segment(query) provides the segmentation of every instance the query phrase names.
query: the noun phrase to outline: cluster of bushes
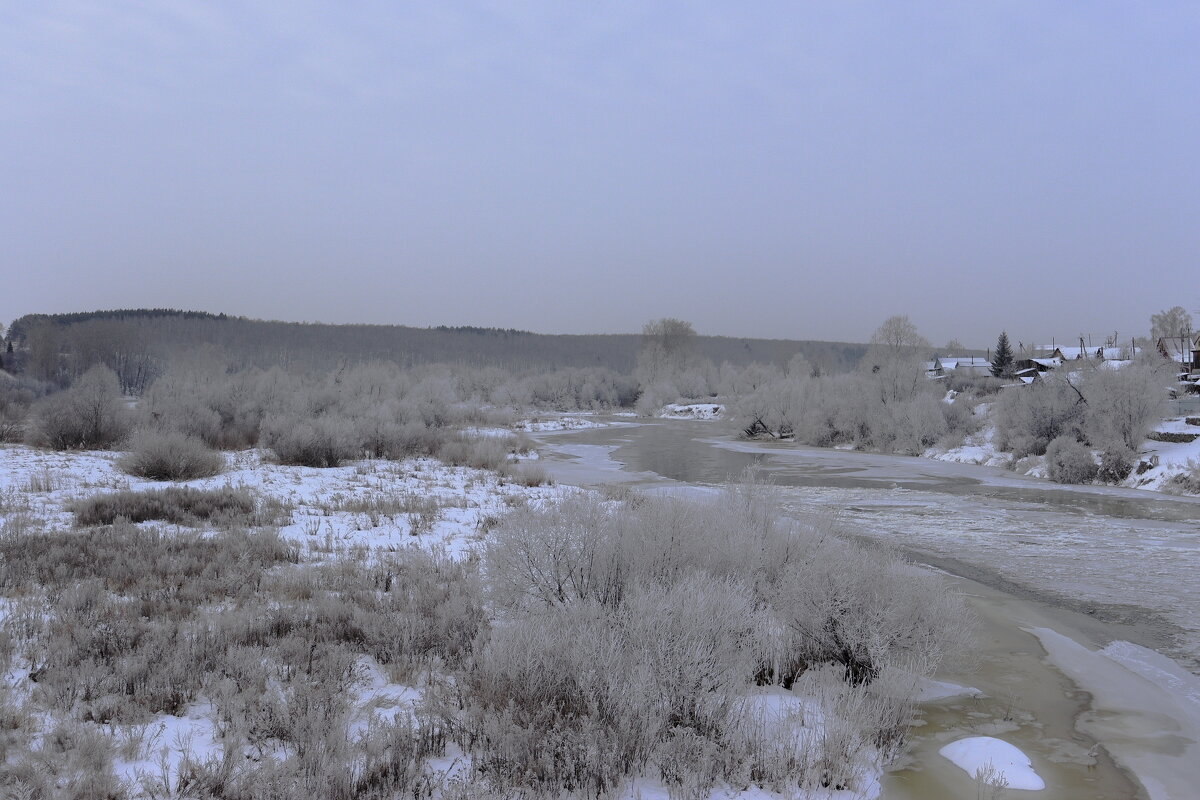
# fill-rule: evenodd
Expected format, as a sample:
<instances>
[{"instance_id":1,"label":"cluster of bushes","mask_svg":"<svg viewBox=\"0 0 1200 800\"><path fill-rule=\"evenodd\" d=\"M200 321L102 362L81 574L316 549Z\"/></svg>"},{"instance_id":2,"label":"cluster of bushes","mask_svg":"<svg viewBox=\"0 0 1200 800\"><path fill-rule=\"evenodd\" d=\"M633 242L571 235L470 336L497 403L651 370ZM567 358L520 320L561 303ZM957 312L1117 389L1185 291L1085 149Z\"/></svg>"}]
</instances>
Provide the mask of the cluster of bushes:
<instances>
[{"instance_id":1,"label":"cluster of bushes","mask_svg":"<svg viewBox=\"0 0 1200 800\"><path fill-rule=\"evenodd\" d=\"M388 365L363 366L320 377L294 376L277 369L230 374L202 365L161 377L134 410L123 400L115 375L103 365L89 370L71 387L32 404L27 440L32 444L59 449L92 449L121 447L129 451L117 461L120 468L133 475L158 480L186 480L216 475L225 465L220 450L258 446L269 449L281 463L329 468L362 457L397 459L413 456L436 456L452 464L502 470L521 481L545 482L537 467L510 465L510 455L528 447L530 442L515 435L504 437L465 437L460 430L468 425L512 425L516 411L484 404L477 393L486 389L430 369L421 377Z\"/></svg>"},{"instance_id":2,"label":"cluster of bushes","mask_svg":"<svg viewBox=\"0 0 1200 800\"><path fill-rule=\"evenodd\" d=\"M951 375L947 381L927 381L916 362L902 360L880 364L875 370L818 378L798 371L774 375L739 392L729 406L748 436L767 435L817 446L851 445L857 448L917 455L932 445L953 446L981 427L983 418L975 412L983 398L993 405L998 447L1018 458L1047 455L1047 472L1054 481L1077 483L1098 479L1108 482L1121 482L1136 466L1138 449L1165 410L1169 377L1160 360L1149 358L1114 368L1089 362L1069 371L1046 373L1033 385L1012 386L1001 391L1004 382L989 377Z\"/></svg>"},{"instance_id":3,"label":"cluster of bushes","mask_svg":"<svg viewBox=\"0 0 1200 800\"><path fill-rule=\"evenodd\" d=\"M71 505L77 524L83 526L110 525L120 519L135 523L157 520L178 524L193 525L204 523L219 525L253 524L257 519L258 504L252 494L246 489L229 487L206 490L183 487L170 487L165 489L140 492L124 491L96 495L76 501Z\"/></svg>"},{"instance_id":4,"label":"cluster of bushes","mask_svg":"<svg viewBox=\"0 0 1200 800\"><path fill-rule=\"evenodd\" d=\"M105 367L94 367L86 373L68 390L46 396L32 407L27 439L32 444L61 450L72 449L102 449L114 446L128 435L133 425L133 417L123 400L115 373Z\"/></svg>"},{"instance_id":5,"label":"cluster of bushes","mask_svg":"<svg viewBox=\"0 0 1200 800\"><path fill-rule=\"evenodd\" d=\"M202 697L211 704L223 752L185 757L177 769L144 774L138 796L220 798L360 798L427 797L437 784L425 769L426 758L444 754L446 735L433 717L376 716L354 734L351 720L367 657L398 681L410 681L417 673L458 669L487 627L476 565L454 562L413 549L370 560L298 566L296 551L270 530L231 530L211 535L164 535L122 522L104 529L0 538L0 588L7 597L24 597L0 624L0 661L7 665L19 656L31 664L27 698L0 691L0 795L22 797L127 797L111 769L114 757L156 757L122 743L137 740L157 714L179 714ZM43 737L33 734L42 715L29 709L52 710L55 724ZM187 742L163 741L154 747L185 748Z\"/></svg>"},{"instance_id":6,"label":"cluster of bushes","mask_svg":"<svg viewBox=\"0 0 1200 800\"><path fill-rule=\"evenodd\" d=\"M1035 384L1002 392L994 408L998 445L1015 456L1046 455L1048 476L1061 483L1085 483L1097 478L1116 483L1127 477L1137 462L1137 452L1153 427L1165 413L1169 376L1160 361L1139 360L1114 370L1087 364L1070 372L1045 373ZM1099 464L1093 456L1093 451L1099 452Z\"/></svg>"},{"instance_id":7,"label":"cluster of bushes","mask_svg":"<svg viewBox=\"0 0 1200 800\"><path fill-rule=\"evenodd\" d=\"M214 476L226 466L223 454L206 446L202 441L175 431L155 431L143 429L136 432L126 444L127 452L117 460L117 466L128 474L153 480L187 480Z\"/></svg>"},{"instance_id":8,"label":"cluster of bushes","mask_svg":"<svg viewBox=\"0 0 1200 800\"><path fill-rule=\"evenodd\" d=\"M11 376L6 373L0 373L0 442L11 443L24 441L27 435L30 411L35 402L50 392L52 385L24 376Z\"/></svg>"},{"instance_id":9,"label":"cluster of bushes","mask_svg":"<svg viewBox=\"0 0 1200 800\"><path fill-rule=\"evenodd\" d=\"M965 384L950 402L944 402L948 391L944 382L927 381L916 364L888 365L878 371L819 377L803 374L775 375L748 392L737 396L730 408L748 435L768 435L822 447L847 444L857 448L917 455L939 442L961 442L962 438L978 429L980 423L973 413L980 396L969 390L973 384Z\"/></svg>"},{"instance_id":10,"label":"cluster of bushes","mask_svg":"<svg viewBox=\"0 0 1200 800\"><path fill-rule=\"evenodd\" d=\"M455 678L454 715L446 720L450 735L494 783L556 793L570 790L597 796L635 775L655 774L670 785L697 790L725 781L736 785L853 787L856 767L870 754L894 752L908 725L907 702L875 688L892 667L925 674L962 643L964 612L961 599L945 591L939 580L884 553L853 545L825 531L785 525L753 491L742 489L711 503L637 497L613 503L577 495L551 507L517 511L493 531L484 562L489 596L505 617L482 649ZM843 716L822 733L764 727L747 708L754 684L817 680L837 676L827 695L829 717Z\"/></svg>"}]
</instances>

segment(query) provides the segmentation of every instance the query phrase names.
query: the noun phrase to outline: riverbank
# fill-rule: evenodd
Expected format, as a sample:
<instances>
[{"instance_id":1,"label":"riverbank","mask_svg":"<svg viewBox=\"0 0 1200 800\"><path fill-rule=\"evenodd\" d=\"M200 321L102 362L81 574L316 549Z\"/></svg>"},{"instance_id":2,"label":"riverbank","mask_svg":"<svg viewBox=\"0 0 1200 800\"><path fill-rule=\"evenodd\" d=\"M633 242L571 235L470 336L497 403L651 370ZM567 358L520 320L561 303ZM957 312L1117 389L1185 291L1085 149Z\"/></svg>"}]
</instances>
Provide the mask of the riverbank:
<instances>
[{"instance_id":1,"label":"riverbank","mask_svg":"<svg viewBox=\"0 0 1200 800\"><path fill-rule=\"evenodd\" d=\"M836 514L838 521L868 537L902 547L910 557L956 576L981 620L977 667L943 679L980 688L988 698L957 698L925 705L924 724L914 731L910 759L885 777L883 797L934 799L974 796L974 782L937 752L950 739L983 734L1014 739L1048 783L1047 796L1090 798L1185 798L1200 780L1200 760L1191 755L1187 672L1176 665L1175 682L1148 688L1147 670L1137 673L1134 660L1163 666L1172 663L1155 651L1180 654L1178 622L1194 617L1199 602L1187 589L1200 509L1195 501L1128 489L1060 486L998 469L919 459L733 440L697 423L652 422L633 430L547 437L545 464L559 482L593 486L607 482L706 489L751 464L760 464L799 513ZM1169 711L1140 729L1128 712L1136 701ZM1184 651L1193 651L1194 632L1183 631ZM1136 655L1122 664L1112 658L1114 652Z\"/></svg>"}]
</instances>

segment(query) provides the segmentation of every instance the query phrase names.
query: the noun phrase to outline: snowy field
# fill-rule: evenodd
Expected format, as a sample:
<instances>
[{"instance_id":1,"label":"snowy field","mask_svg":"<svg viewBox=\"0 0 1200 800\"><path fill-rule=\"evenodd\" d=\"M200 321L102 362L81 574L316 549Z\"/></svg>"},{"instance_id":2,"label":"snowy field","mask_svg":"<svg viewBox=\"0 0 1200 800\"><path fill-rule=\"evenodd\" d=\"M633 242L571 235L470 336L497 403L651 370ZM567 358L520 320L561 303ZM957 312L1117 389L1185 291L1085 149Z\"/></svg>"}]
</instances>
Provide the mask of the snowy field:
<instances>
[{"instance_id":1,"label":"snowy field","mask_svg":"<svg viewBox=\"0 0 1200 800\"><path fill-rule=\"evenodd\" d=\"M448 559L474 559L491 528L512 508L539 504L576 489L547 486L530 487L509 482L492 472L444 465L435 460L363 461L329 469L284 466L267 461L258 450L226 454L227 467L219 476L175 484L197 489L242 488L270 501L283 518L278 532L298 549L300 564L293 569L348 561L364 568L376 558L416 548ZM22 446L0 447L0 495L3 499L2 537L17 537L50 530L76 536L71 503L102 493L160 489L164 484L133 478L116 469L114 452L49 452ZM227 757L231 742L222 735L228 724L215 698L200 696L174 714L161 713L131 724L82 722L84 728L108 738L113 752L112 770L123 792L132 797L173 797L197 765L214 764ZM345 720L348 741L374 741L387 726L406 725L422 715L428 682L442 679L434 673L398 679L396 670L363 654L354 662L349 716ZM778 732L778 738L803 751L820 749L829 716L822 706L822 689L799 680L792 691L776 687L748 689L740 707L749 725ZM708 793L711 798L844 800L877 797L882 766L876 757L866 756L852 768L855 776L847 789L769 791L755 786L721 787ZM432 797L475 797L470 757L448 742L444 754L422 761ZM0 696L28 710L38 696L34 678L37 665L19 657L7 664ZM69 716L43 707L29 715L26 723L32 753L45 752ZM632 781L614 798L677 798L679 790L650 775ZM248 763L280 761L296 754L270 736L254 745L240 744ZM566 430L602 424L577 417L530 423L531 430ZM146 521L138 527L160 529L168 535L194 535L182 526ZM28 613L28 605L4 598L4 613ZM479 437L500 434L483 429L471 432ZM282 685L267 692L283 693Z\"/></svg>"}]
</instances>

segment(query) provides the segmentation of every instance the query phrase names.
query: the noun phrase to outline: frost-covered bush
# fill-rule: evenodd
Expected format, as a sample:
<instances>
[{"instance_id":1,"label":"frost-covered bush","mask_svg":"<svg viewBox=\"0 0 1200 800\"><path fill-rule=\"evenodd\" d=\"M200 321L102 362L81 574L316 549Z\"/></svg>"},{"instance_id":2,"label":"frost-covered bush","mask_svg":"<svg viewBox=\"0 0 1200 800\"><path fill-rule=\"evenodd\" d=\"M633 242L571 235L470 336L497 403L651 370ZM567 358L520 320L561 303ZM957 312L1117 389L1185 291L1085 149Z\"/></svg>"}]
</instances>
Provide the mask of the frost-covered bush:
<instances>
[{"instance_id":1,"label":"frost-covered bush","mask_svg":"<svg viewBox=\"0 0 1200 800\"><path fill-rule=\"evenodd\" d=\"M960 393L969 393L979 397L986 397L998 393L1009 381L987 375L979 375L966 370L951 370L942 385L945 389Z\"/></svg>"},{"instance_id":2,"label":"frost-covered bush","mask_svg":"<svg viewBox=\"0 0 1200 800\"><path fill-rule=\"evenodd\" d=\"M467 707L457 740L498 780L517 774L549 794L568 787L599 793L651 766L667 784L699 792L720 781L738 781L751 770L765 782L791 781L793 786L855 785L855 767L865 754L893 753L909 721L904 693L871 688L890 666L925 675L966 643L962 599L947 591L937 576L908 566L889 553L852 545L827 528L799 526L782 521L757 486L735 488L711 502L614 494L608 501L580 494L543 507L519 509L493 530L483 561L490 598L503 616L486 648L457 680ZM828 726L821 741L799 741L794 730L767 730L746 722L743 702L755 683L792 683L831 664L842 690L828 693Z\"/></svg>"},{"instance_id":3,"label":"frost-covered bush","mask_svg":"<svg viewBox=\"0 0 1200 800\"><path fill-rule=\"evenodd\" d=\"M1163 490L1173 493L1194 494L1200 495L1200 461L1193 459L1189 459L1185 470L1172 476L1167 483Z\"/></svg>"},{"instance_id":4,"label":"frost-covered bush","mask_svg":"<svg viewBox=\"0 0 1200 800\"><path fill-rule=\"evenodd\" d=\"M806 560L796 560L771 603L777 617L795 636L790 640L796 651L789 660L794 663L837 663L852 684L873 681L886 666L902 665L916 672L931 669L965 645L967 632L962 625L962 599L944 591L937 576L908 564L892 555L832 537L817 542Z\"/></svg>"},{"instance_id":5,"label":"frost-covered bush","mask_svg":"<svg viewBox=\"0 0 1200 800\"><path fill-rule=\"evenodd\" d=\"M264 422L261 441L263 445L271 450L280 463L322 468L341 466L343 462L363 455L352 423L344 418L320 417L310 419L284 416L269 419Z\"/></svg>"},{"instance_id":6,"label":"frost-covered bush","mask_svg":"<svg viewBox=\"0 0 1200 800\"><path fill-rule=\"evenodd\" d=\"M1106 449L1117 448L1135 452L1141 447L1147 435L1165 414L1167 402L1166 387L1170 379L1167 369L1158 361L1134 361L1118 369L1099 368L1087 374L1082 390L1087 400L1086 420L1084 427L1088 440L1093 446Z\"/></svg>"},{"instance_id":7,"label":"frost-covered bush","mask_svg":"<svg viewBox=\"0 0 1200 800\"><path fill-rule=\"evenodd\" d=\"M949 436L964 436L976 428L968 397L961 405L943 402L944 386L922 378L911 364L890 365L881 371L822 377L776 375L731 400L731 413L748 435L768 435L818 446L848 443L864 449L917 454Z\"/></svg>"},{"instance_id":8,"label":"frost-covered bush","mask_svg":"<svg viewBox=\"0 0 1200 800\"><path fill-rule=\"evenodd\" d=\"M161 520L178 524L190 524L217 519L244 524L252 520L256 509L256 501L249 491L241 488L197 489L186 487L171 487L166 489L141 492L127 491L104 493L74 501L71 505L78 525L110 525L121 519L136 523L152 520Z\"/></svg>"},{"instance_id":9,"label":"frost-covered bush","mask_svg":"<svg viewBox=\"0 0 1200 800\"><path fill-rule=\"evenodd\" d=\"M545 467L537 461L527 461L513 462L509 461L503 464L498 470L502 476L517 485L532 487L547 485L554 483Z\"/></svg>"},{"instance_id":10,"label":"frost-covered bush","mask_svg":"<svg viewBox=\"0 0 1200 800\"><path fill-rule=\"evenodd\" d=\"M524 610L592 602L608 607L620 607L637 584L671 585L699 572L720 580L738 580L754 587L758 606L772 613L776 632L759 643L759 669L778 675L777 663L802 665L825 662L840 663L856 681L869 681L886 665L901 662L934 663L961 644L961 599L941 590L938 578L909 566L894 555L852 544L825 529L799 528L782 523L765 510L762 501L735 495L710 503L644 498L613 504L586 498L570 498L544 508L518 510L493 531L484 561L490 589L501 608Z\"/></svg>"},{"instance_id":11,"label":"frost-covered bush","mask_svg":"<svg viewBox=\"0 0 1200 800\"><path fill-rule=\"evenodd\" d=\"M46 395L51 389L51 385L24 376L10 377L0 380L0 442L16 443L21 441L25 438L30 410L35 402Z\"/></svg>"},{"instance_id":12,"label":"frost-covered bush","mask_svg":"<svg viewBox=\"0 0 1200 800\"><path fill-rule=\"evenodd\" d=\"M126 436L131 426L131 416L123 402L116 374L106 367L97 366L88 370L68 389L43 399L34 406L28 437L31 444L61 450L111 447Z\"/></svg>"},{"instance_id":13,"label":"frost-covered bush","mask_svg":"<svg viewBox=\"0 0 1200 800\"><path fill-rule=\"evenodd\" d=\"M511 445L515 442L515 437L511 438L490 437L459 437L442 443L437 453L438 458L447 464L455 466L465 466L478 469L488 469L495 470L507 463Z\"/></svg>"},{"instance_id":14,"label":"frost-covered bush","mask_svg":"<svg viewBox=\"0 0 1200 800\"><path fill-rule=\"evenodd\" d=\"M221 453L211 449L201 440L178 432L162 432L150 430L136 432L126 447L128 451L117 460L117 467L129 474L154 480L187 480L217 475L224 467L225 461Z\"/></svg>"},{"instance_id":15,"label":"frost-covered bush","mask_svg":"<svg viewBox=\"0 0 1200 800\"><path fill-rule=\"evenodd\" d=\"M1091 482L1097 476L1098 468L1090 450L1071 436L1060 436L1049 443L1045 451L1047 473L1048 477L1055 482L1075 484Z\"/></svg>"},{"instance_id":16,"label":"frost-covered bush","mask_svg":"<svg viewBox=\"0 0 1200 800\"><path fill-rule=\"evenodd\" d=\"M641 416L653 416L665 405L675 402L680 399L680 392L673 383L666 381L659 381L650 385L644 386L635 404L635 410Z\"/></svg>"},{"instance_id":17,"label":"frost-covered bush","mask_svg":"<svg viewBox=\"0 0 1200 800\"><path fill-rule=\"evenodd\" d=\"M1089 362L1062 374L1047 374L1031 386L1017 386L1004 390L995 406L999 446L1019 457L1042 454L1053 439L1064 437L1083 442L1109 454L1103 478L1112 481L1119 480L1127 460L1131 466L1145 437L1165 412L1167 375L1158 361L1135 361L1118 367L1108 362L1097 365Z\"/></svg>"},{"instance_id":18,"label":"frost-covered bush","mask_svg":"<svg viewBox=\"0 0 1200 800\"><path fill-rule=\"evenodd\" d=\"M1085 409L1078 393L1066 379L1047 375L1031 386L1013 386L1003 391L996 402L995 410L998 444L1001 449L1013 452L1016 457L1044 454L1051 441L1064 435L1075 440L1081 438Z\"/></svg>"},{"instance_id":19,"label":"frost-covered bush","mask_svg":"<svg viewBox=\"0 0 1200 800\"><path fill-rule=\"evenodd\" d=\"M1120 444L1109 446L1102 451L1097 476L1101 481L1108 483L1120 483L1130 474L1136 465L1137 457L1135 452Z\"/></svg>"}]
</instances>

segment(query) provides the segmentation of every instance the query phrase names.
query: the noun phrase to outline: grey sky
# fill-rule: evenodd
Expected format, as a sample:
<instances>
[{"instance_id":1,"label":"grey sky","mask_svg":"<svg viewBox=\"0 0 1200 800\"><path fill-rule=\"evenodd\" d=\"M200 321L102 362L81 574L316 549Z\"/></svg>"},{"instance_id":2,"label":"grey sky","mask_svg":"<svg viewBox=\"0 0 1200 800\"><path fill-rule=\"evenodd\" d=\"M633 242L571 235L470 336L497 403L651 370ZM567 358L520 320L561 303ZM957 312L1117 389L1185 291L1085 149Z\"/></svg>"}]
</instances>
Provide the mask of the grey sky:
<instances>
[{"instance_id":1,"label":"grey sky","mask_svg":"<svg viewBox=\"0 0 1200 800\"><path fill-rule=\"evenodd\" d=\"M982 348L1005 327L1015 340L1147 334L1150 313L1178 304L1200 310L1200 4L1088 2L571 3L39 2L0 9L0 249L5 275L0 320L25 312L144 306L185 307L276 319L414 324L473 324L558 332L629 332L651 317L680 316L710 334L862 340L888 315L905 312L936 345L952 337Z\"/></svg>"}]
</instances>

